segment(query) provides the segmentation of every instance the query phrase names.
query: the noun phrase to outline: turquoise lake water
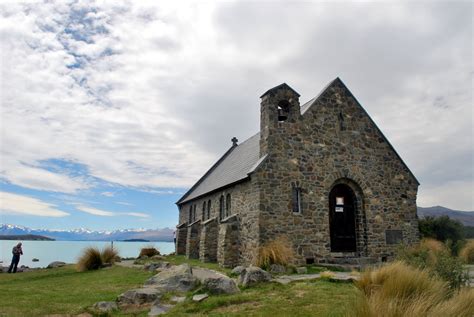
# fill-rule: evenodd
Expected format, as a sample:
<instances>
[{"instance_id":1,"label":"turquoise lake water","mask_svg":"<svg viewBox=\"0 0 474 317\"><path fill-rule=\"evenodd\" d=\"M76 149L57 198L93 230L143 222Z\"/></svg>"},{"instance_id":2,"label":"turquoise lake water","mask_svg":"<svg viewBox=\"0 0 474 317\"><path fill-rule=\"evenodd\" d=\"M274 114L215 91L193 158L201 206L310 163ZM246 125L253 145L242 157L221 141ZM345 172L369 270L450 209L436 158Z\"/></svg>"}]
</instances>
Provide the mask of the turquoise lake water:
<instances>
[{"instance_id":1,"label":"turquoise lake water","mask_svg":"<svg viewBox=\"0 0 474 317\"><path fill-rule=\"evenodd\" d=\"M50 263L54 261L62 261L68 263L75 263L81 252L84 248L92 246L101 249L106 246L110 246L112 242L102 241L21 241L23 244L23 255L20 260L19 266L23 265L31 267L45 267ZM152 245L159 250L161 254L168 254L174 251L174 243L170 242L120 242L114 241L113 247L118 250L120 257L137 257L142 247L148 246ZM8 240L0 240L0 262L0 266L9 266L12 258L12 248L20 241ZM33 257L39 259L39 262L32 262Z\"/></svg>"}]
</instances>

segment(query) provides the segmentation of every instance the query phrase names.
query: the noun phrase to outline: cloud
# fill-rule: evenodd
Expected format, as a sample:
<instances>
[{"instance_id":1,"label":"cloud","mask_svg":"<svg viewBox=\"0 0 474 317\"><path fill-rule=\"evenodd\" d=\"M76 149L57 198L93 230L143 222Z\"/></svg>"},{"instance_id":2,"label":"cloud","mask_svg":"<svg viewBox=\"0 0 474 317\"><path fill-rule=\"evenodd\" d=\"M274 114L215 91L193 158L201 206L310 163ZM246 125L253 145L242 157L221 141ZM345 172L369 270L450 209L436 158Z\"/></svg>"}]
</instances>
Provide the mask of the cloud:
<instances>
[{"instance_id":1,"label":"cloud","mask_svg":"<svg viewBox=\"0 0 474 317\"><path fill-rule=\"evenodd\" d=\"M108 197L114 197L115 194L112 192L101 192L103 193L99 193L102 195Z\"/></svg>"},{"instance_id":2,"label":"cloud","mask_svg":"<svg viewBox=\"0 0 474 317\"><path fill-rule=\"evenodd\" d=\"M49 217L64 217L69 215L69 214L56 208L56 206L50 203L45 202L39 199L21 195L0 191L0 211L5 214L24 215L32 216Z\"/></svg>"},{"instance_id":3,"label":"cloud","mask_svg":"<svg viewBox=\"0 0 474 317\"><path fill-rule=\"evenodd\" d=\"M26 188L73 193L93 188L95 179L111 184L142 190L167 191L192 185L231 144L230 138L235 135L242 141L259 129L259 96L269 88L286 81L300 93L302 102L309 100L333 78L340 76L374 119L422 184L419 199L438 204L473 209L472 193L474 189L473 173L472 50L472 3L365 3L257 2L235 1L180 4L168 2L94 2L9 4L0 6L1 61L10 61L2 65L2 93L1 178ZM45 169L41 162L53 159L75 162L85 167L85 174L77 175L66 168L58 170ZM464 183L457 196L434 195L434 188L441 189L455 182Z\"/></svg>"},{"instance_id":4,"label":"cloud","mask_svg":"<svg viewBox=\"0 0 474 317\"><path fill-rule=\"evenodd\" d=\"M117 216L125 216L123 215L142 218L146 218L151 217L147 214L138 212L115 212L107 211L82 205L77 203L76 208L76 209L93 215L100 216L108 217Z\"/></svg>"}]
</instances>

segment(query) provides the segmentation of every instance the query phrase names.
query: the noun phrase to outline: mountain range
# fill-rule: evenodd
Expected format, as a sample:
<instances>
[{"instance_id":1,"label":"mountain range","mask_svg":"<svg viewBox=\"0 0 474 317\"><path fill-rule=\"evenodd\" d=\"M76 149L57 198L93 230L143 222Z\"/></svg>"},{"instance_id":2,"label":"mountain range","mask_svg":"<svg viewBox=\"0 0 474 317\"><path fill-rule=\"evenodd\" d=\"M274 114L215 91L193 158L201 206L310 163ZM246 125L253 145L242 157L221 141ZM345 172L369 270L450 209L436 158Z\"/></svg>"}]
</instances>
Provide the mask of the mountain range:
<instances>
[{"instance_id":1,"label":"mountain range","mask_svg":"<svg viewBox=\"0 0 474 317\"><path fill-rule=\"evenodd\" d=\"M71 230L60 230L38 229L33 229L21 226L9 224L2 224L0 227L0 235L23 235L28 234L45 236L57 240L63 240L74 241L78 240L87 241L117 241L133 239L140 239L152 241L173 241L173 229L168 228L158 229L123 229L111 231L94 231L82 228Z\"/></svg>"},{"instance_id":2,"label":"mountain range","mask_svg":"<svg viewBox=\"0 0 474 317\"><path fill-rule=\"evenodd\" d=\"M82 228L78 229L70 230L33 229L21 226L8 224L2 224L0 227L0 235L22 235L29 234L45 236L57 240L67 240L72 241L76 240L93 241L117 241L135 239L140 239L152 241L173 241L173 233L174 229L169 228L157 229L123 229L111 231L94 231ZM435 206L433 207L418 207L417 211L419 218L424 218L428 216L436 217L446 215L453 219L458 220L466 226L474 226L474 212L453 210L442 206Z\"/></svg>"}]
</instances>

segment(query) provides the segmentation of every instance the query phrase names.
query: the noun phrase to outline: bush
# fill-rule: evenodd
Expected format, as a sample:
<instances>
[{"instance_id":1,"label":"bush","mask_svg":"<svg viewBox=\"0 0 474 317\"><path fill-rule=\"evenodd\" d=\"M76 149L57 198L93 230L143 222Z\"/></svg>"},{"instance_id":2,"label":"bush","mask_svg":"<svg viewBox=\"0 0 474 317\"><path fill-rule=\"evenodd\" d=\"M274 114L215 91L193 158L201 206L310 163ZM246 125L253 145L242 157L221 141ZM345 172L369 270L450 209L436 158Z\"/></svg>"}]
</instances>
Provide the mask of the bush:
<instances>
[{"instance_id":1,"label":"bush","mask_svg":"<svg viewBox=\"0 0 474 317\"><path fill-rule=\"evenodd\" d=\"M458 258L452 257L447 247L440 242L433 239L423 239L419 245L411 247L402 247L399 251L397 257L400 260L414 267L421 269L427 269L442 279L448 282L451 289L457 289L466 283L468 279L467 272L464 271L462 263Z\"/></svg>"},{"instance_id":2,"label":"bush","mask_svg":"<svg viewBox=\"0 0 474 317\"><path fill-rule=\"evenodd\" d=\"M160 255L160 253L157 249L152 246L148 246L141 249L139 256L140 257L144 256L151 257L156 255Z\"/></svg>"},{"instance_id":3,"label":"bush","mask_svg":"<svg viewBox=\"0 0 474 317\"><path fill-rule=\"evenodd\" d=\"M464 289L450 297L451 293L447 284L435 276L428 270L415 269L402 262L398 261L373 271L364 272L356 285L360 291L359 296L350 309L349 316L385 316L389 317L404 316L471 316L474 308L474 303L472 299L474 295L474 290Z\"/></svg>"},{"instance_id":4,"label":"bush","mask_svg":"<svg viewBox=\"0 0 474 317\"><path fill-rule=\"evenodd\" d=\"M277 264L281 265L286 266L293 262L294 256L293 251L287 238L281 237L276 239L265 244L259 248L257 257L255 263L258 266L264 269L268 270L272 264Z\"/></svg>"},{"instance_id":5,"label":"bush","mask_svg":"<svg viewBox=\"0 0 474 317\"><path fill-rule=\"evenodd\" d=\"M450 241L451 250L453 254L457 254L458 248L460 244L465 238L465 231L464 227L461 222L451 219L447 216L442 216L440 217L428 217L419 220L419 229L422 237L427 238L432 238L441 241L445 242Z\"/></svg>"},{"instance_id":6,"label":"bush","mask_svg":"<svg viewBox=\"0 0 474 317\"><path fill-rule=\"evenodd\" d=\"M101 268L103 265L102 257L100 252L98 248L91 247L87 247L89 248L84 249L81 256L79 258L76 266L77 266L77 271L82 272L90 270L95 270Z\"/></svg>"},{"instance_id":7,"label":"bush","mask_svg":"<svg viewBox=\"0 0 474 317\"><path fill-rule=\"evenodd\" d=\"M474 264L474 240L471 240L467 242L461 250L460 253L460 257L465 263L470 264Z\"/></svg>"},{"instance_id":8,"label":"bush","mask_svg":"<svg viewBox=\"0 0 474 317\"><path fill-rule=\"evenodd\" d=\"M101 255L103 263L108 263L112 264L116 262L117 258L120 259L118 255L118 251L109 246L104 248Z\"/></svg>"}]
</instances>

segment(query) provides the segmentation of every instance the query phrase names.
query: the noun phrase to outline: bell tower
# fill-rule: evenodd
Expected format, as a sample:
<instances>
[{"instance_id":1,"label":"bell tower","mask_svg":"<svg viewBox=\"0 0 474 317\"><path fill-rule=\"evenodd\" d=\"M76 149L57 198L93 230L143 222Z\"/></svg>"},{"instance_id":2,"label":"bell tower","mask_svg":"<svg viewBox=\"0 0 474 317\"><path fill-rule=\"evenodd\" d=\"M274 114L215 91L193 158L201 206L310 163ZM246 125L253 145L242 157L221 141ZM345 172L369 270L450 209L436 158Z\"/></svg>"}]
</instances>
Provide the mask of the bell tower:
<instances>
[{"instance_id":1,"label":"bell tower","mask_svg":"<svg viewBox=\"0 0 474 317\"><path fill-rule=\"evenodd\" d=\"M272 147L280 139L284 138L288 130L288 127L296 123L299 119L301 115L300 113L299 94L288 85L283 83L265 92L261 97L260 145L260 155L261 157L270 152Z\"/></svg>"}]
</instances>

